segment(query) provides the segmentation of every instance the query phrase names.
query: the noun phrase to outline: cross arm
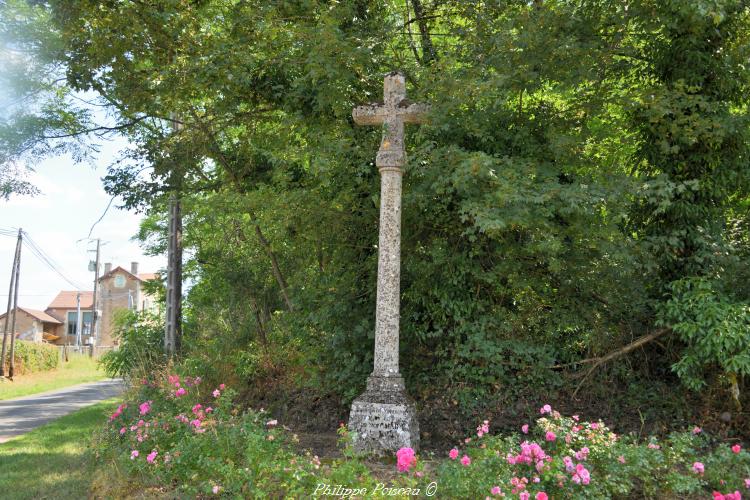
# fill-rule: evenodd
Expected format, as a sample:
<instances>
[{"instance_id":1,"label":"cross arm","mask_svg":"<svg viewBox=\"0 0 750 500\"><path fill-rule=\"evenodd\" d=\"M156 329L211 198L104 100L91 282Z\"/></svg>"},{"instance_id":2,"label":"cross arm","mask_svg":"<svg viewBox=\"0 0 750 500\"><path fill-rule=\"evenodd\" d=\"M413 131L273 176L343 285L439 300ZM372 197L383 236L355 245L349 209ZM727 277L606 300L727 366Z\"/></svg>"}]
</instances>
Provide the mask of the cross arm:
<instances>
[{"instance_id":1,"label":"cross arm","mask_svg":"<svg viewBox=\"0 0 750 500\"><path fill-rule=\"evenodd\" d=\"M399 103L398 110L400 115L405 123L422 124L427 123L427 117L431 109L430 105L422 103L411 103L405 100Z\"/></svg>"},{"instance_id":2,"label":"cross arm","mask_svg":"<svg viewBox=\"0 0 750 500\"><path fill-rule=\"evenodd\" d=\"M352 117L357 125L383 125L385 118L383 111L383 104L374 103L372 104L364 105L355 107L352 113Z\"/></svg>"}]
</instances>

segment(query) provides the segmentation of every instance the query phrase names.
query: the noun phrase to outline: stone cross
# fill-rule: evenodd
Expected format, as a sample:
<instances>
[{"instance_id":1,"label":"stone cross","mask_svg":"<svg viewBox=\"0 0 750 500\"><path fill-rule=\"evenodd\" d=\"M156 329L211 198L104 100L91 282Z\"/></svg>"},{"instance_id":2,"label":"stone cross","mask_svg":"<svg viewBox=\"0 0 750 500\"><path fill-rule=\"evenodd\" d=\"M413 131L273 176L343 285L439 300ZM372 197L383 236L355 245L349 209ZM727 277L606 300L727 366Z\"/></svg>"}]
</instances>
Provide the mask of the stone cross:
<instances>
[{"instance_id":1,"label":"stone cross","mask_svg":"<svg viewBox=\"0 0 750 500\"><path fill-rule=\"evenodd\" d=\"M417 448L419 437L418 424L415 416L413 403L405 392L404 383L399 371L400 270L402 168L407 160L404 145L404 123L425 123L429 107L425 104L411 103L406 99L404 75L398 72L387 74L384 80L384 103L355 107L352 116L357 125L383 125L383 138L375 160L381 179L380 215L374 363L374 370L368 379L366 391L353 402L349 423L350 430L354 432L354 448L360 451L379 454L395 451L402 447Z\"/></svg>"}]
</instances>

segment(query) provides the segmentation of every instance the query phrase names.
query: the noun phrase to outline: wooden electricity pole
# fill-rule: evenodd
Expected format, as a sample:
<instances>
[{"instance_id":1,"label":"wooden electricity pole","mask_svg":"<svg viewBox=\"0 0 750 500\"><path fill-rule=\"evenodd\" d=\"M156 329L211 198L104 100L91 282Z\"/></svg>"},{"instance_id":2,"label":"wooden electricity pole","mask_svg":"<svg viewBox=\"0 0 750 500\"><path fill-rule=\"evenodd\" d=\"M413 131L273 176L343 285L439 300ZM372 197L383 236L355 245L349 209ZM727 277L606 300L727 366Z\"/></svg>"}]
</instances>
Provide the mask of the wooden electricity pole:
<instances>
[{"instance_id":1,"label":"wooden electricity pole","mask_svg":"<svg viewBox=\"0 0 750 500\"><path fill-rule=\"evenodd\" d=\"M18 289L20 273L20 263L23 230L19 228L17 241L11 275L8 298L8 305L5 318L1 352L0 355L0 378L5 377L5 365L7 338L9 331L9 321L12 313L12 320L10 324L10 332L11 336L10 347L10 359L8 376L12 380L14 373L14 358L16 314L17 309Z\"/></svg>"},{"instance_id":2,"label":"wooden electricity pole","mask_svg":"<svg viewBox=\"0 0 750 500\"><path fill-rule=\"evenodd\" d=\"M165 342L164 346L167 354L171 356L180 351L181 337L181 318L182 244L182 225L180 199L174 193L169 200L169 225L167 283L166 309Z\"/></svg>"},{"instance_id":3,"label":"wooden electricity pole","mask_svg":"<svg viewBox=\"0 0 750 500\"><path fill-rule=\"evenodd\" d=\"M98 323L98 311L99 303L97 298L98 288L100 257L100 239L97 239L96 253L94 286L93 290L92 315L92 322L90 334L93 338L92 352L93 354L93 346L97 345L99 341L99 337L97 329Z\"/></svg>"}]
</instances>

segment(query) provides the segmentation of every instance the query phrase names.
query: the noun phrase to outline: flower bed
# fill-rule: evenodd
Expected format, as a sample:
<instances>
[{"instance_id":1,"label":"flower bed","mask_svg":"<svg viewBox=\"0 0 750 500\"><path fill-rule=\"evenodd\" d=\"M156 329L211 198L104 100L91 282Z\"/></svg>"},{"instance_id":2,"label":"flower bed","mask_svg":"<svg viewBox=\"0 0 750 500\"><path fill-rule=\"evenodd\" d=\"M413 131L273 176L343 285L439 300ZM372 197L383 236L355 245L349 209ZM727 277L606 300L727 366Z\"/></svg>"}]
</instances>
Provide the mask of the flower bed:
<instances>
[{"instance_id":1,"label":"flower bed","mask_svg":"<svg viewBox=\"0 0 750 500\"><path fill-rule=\"evenodd\" d=\"M436 459L425 460L408 447L397 452L393 475L378 482L363 461L345 446L343 459L323 464L316 456L298 454L293 448L296 436L262 411L239 413L232 405L233 392L224 386L205 387L199 377L193 378L171 375L143 383L128 401L117 408L98 440L98 456L118 464L131 482L141 487L201 496L300 497L329 493L365 496L379 491L401 497L433 490L442 498L511 498L543 500L557 498L687 497L737 499L750 491L750 454L738 443L716 443L699 429L673 434L661 441L654 438L644 442L614 434L603 422L585 422L576 416L563 416L545 404L535 425L523 424L517 436L491 436L489 421L482 422L474 435ZM344 426L339 430L345 445L350 437Z\"/></svg>"},{"instance_id":2,"label":"flower bed","mask_svg":"<svg viewBox=\"0 0 750 500\"><path fill-rule=\"evenodd\" d=\"M619 498L633 496L656 498L710 497L732 499L741 498L742 492L750 493L750 454L738 444L716 444L697 427L691 431L673 434L662 442L653 438L642 444L631 437L619 437L602 422L584 422L577 416L565 417L545 404L535 426L521 425L521 436L487 436L489 423L485 421L478 429L476 437L467 438L462 449L455 448L448 452L448 460L436 471L441 492L451 498L482 494L491 497L507 497L542 500L554 498Z\"/></svg>"}]
</instances>

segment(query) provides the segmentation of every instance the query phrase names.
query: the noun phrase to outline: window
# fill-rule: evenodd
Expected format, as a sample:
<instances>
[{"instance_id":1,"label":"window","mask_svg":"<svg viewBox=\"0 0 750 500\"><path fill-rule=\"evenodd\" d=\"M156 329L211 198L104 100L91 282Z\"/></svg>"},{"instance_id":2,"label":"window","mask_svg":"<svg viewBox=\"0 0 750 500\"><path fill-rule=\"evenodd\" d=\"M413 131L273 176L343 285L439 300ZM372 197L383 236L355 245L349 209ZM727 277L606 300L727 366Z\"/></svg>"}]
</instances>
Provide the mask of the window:
<instances>
[{"instance_id":1,"label":"window","mask_svg":"<svg viewBox=\"0 0 750 500\"><path fill-rule=\"evenodd\" d=\"M93 311L82 311L82 335L90 335L93 321ZM67 335L76 335L77 321L77 311L71 311L67 313Z\"/></svg>"},{"instance_id":2,"label":"window","mask_svg":"<svg viewBox=\"0 0 750 500\"><path fill-rule=\"evenodd\" d=\"M126 280L124 275L119 274L115 276L114 281L114 286L117 288L122 288L125 286Z\"/></svg>"}]
</instances>

